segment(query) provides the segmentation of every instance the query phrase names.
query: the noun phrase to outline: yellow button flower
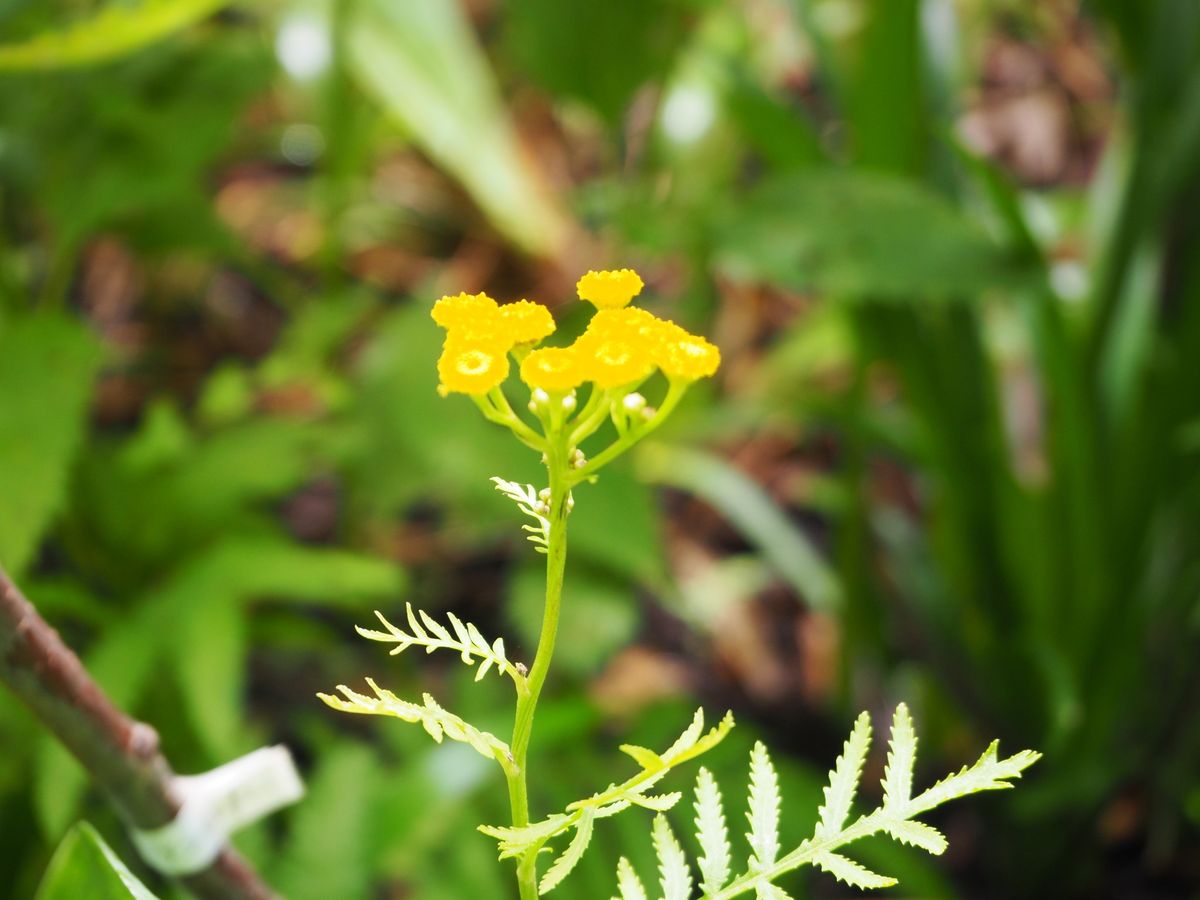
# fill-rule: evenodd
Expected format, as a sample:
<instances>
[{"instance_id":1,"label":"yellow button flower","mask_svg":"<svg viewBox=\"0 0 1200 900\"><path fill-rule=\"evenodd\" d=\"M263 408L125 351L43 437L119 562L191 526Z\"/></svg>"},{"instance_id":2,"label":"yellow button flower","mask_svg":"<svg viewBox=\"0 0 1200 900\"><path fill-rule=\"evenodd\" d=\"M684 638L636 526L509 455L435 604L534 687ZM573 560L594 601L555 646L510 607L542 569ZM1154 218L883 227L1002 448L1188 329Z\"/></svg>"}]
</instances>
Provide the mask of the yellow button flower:
<instances>
[{"instance_id":1,"label":"yellow button flower","mask_svg":"<svg viewBox=\"0 0 1200 900\"><path fill-rule=\"evenodd\" d=\"M543 305L525 300L521 300L499 307L500 330L515 344L530 343L538 341L553 333L555 329L555 323L548 309Z\"/></svg>"},{"instance_id":2,"label":"yellow button flower","mask_svg":"<svg viewBox=\"0 0 1200 900\"><path fill-rule=\"evenodd\" d=\"M650 348L638 342L621 337L585 333L573 345L579 355L581 367L587 380L592 380L599 388L610 388L626 385L643 379L653 371L654 363Z\"/></svg>"},{"instance_id":3,"label":"yellow button flower","mask_svg":"<svg viewBox=\"0 0 1200 900\"><path fill-rule=\"evenodd\" d=\"M644 285L642 280L635 271L628 269L607 271L590 271L580 278L577 284L577 292L579 297L594 304L598 309L614 309L626 306L632 299L640 293Z\"/></svg>"},{"instance_id":4,"label":"yellow button flower","mask_svg":"<svg viewBox=\"0 0 1200 900\"><path fill-rule=\"evenodd\" d=\"M499 307L495 300L484 293L475 294L459 293L461 294L443 296L433 306L431 316L437 324L449 331L460 331L483 332L494 330Z\"/></svg>"},{"instance_id":5,"label":"yellow button flower","mask_svg":"<svg viewBox=\"0 0 1200 900\"><path fill-rule=\"evenodd\" d=\"M677 326L679 335L665 342L658 360L658 364L663 373L670 378L690 381L713 375L720 365L720 353L717 347L702 337L690 334Z\"/></svg>"},{"instance_id":6,"label":"yellow button flower","mask_svg":"<svg viewBox=\"0 0 1200 900\"><path fill-rule=\"evenodd\" d=\"M575 347L567 348L544 348L535 350L521 363L520 374L523 381L532 388L540 388L548 392L565 393L579 386L586 379Z\"/></svg>"},{"instance_id":7,"label":"yellow button flower","mask_svg":"<svg viewBox=\"0 0 1200 900\"><path fill-rule=\"evenodd\" d=\"M437 365L440 379L439 393L443 395L454 392L472 395L482 395L503 383L509 372L508 347L494 340L465 338L452 334L447 339Z\"/></svg>"}]
</instances>

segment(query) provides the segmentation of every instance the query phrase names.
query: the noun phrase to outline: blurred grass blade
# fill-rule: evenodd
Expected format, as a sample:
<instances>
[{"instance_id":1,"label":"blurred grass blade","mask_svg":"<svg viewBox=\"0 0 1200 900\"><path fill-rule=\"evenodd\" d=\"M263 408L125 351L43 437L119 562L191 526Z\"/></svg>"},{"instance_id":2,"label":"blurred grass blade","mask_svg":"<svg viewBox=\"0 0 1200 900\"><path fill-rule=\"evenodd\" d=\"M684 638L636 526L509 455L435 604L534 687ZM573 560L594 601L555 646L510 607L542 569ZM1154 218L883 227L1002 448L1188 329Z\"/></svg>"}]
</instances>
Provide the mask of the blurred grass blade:
<instances>
[{"instance_id":1,"label":"blurred grass blade","mask_svg":"<svg viewBox=\"0 0 1200 900\"><path fill-rule=\"evenodd\" d=\"M806 604L816 611L830 612L841 605L841 592L834 575L811 542L754 481L714 455L652 443L643 445L637 456L638 472L649 480L693 493L713 506L756 547L777 571L803 598Z\"/></svg>"},{"instance_id":2,"label":"blurred grass blade","mask_svg":"<svg viewBox=\"0 0 1200 900\"><path fill-rule=\"evenodd\" d=\"M74 827L65 837L52 858L36 895L36 900L132 900L157 900L156 896L133 874L105 842L90 824L83 822Z\"/></svg>"},{"instance_id":3,"label":"blurred grass blade","mask_svg":"<svg viewBox=\"0 0 1200 900\"><path fill-rule=\"evenodd\" d=\"M147 0L132 6L112 1L95 15L59 30L44 32L18 44L0 45L0 71L61 69L95 64L126 55L187 27L229 4L232 0Z\"/></svg>"},{"instance_id":4,"label":"blurred grass blade","mask_svg":"<svg viewBox=\"0 0 1200 900\"><path fill-rule=\"evenodd\" d=\"M522 153L488 64L457 1L395 3L384 0L361 0L349 32L350 66L367 91L375 96L404 127L422 150L461 182L498 229L525 251L544 256L555 255L566 237L567 221Z\"/></svg>"}]
</instances>

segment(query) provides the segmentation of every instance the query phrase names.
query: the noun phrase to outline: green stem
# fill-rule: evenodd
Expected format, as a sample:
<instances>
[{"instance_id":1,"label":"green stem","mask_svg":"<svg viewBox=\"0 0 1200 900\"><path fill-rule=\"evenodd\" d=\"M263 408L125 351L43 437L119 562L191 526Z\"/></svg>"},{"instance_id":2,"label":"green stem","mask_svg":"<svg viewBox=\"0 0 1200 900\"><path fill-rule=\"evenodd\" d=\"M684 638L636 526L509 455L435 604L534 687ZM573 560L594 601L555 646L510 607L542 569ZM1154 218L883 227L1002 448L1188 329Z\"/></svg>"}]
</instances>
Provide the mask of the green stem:
<instances>
[{"instance_id":1,"label":"green stem","mask_svg":"<svg viewBox=\"0 0 1200 900\"><path fill-rule=\"evenodd\" d=\"M567 479L569 451L561 435L552 438L547 451L547 464L550 484L551 504L546 573L546 593L541 632L535 657L523 691L519 692L511 748L514 761L514 773L507 778L513 825L519 827L529 824L527 781L527 757L537 703L551 663L557 634L567 548L567 521L570 488ZM521 900L534 900L537 896L537 852L532 851L518 861L517 874Z\"/></svg>"},{"instance_id":2,"label":"green stem","mask_svg":"<svg viewBox=\"0 0 1200 900\"><path fill-rule=\"evenodd\" d=\"M572 472L570 478L570 484L576 484L592 476L596 471L622 454L636 443L654 431L669 415L687 390L689 382L671 381L668 391L660 407L651 419L639 428L634 426L595 457L591 459L581 468Z\"/></svg>"}]
</instances>

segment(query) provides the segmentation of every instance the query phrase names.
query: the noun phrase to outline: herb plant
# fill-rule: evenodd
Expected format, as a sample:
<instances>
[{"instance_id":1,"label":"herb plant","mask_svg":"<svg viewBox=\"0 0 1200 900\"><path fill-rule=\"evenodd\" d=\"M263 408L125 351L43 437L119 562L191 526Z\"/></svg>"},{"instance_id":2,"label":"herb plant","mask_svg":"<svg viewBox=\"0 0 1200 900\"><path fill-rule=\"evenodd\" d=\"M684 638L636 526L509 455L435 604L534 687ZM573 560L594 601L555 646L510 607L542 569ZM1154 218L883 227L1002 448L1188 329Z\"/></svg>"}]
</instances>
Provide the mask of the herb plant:
<instances>
[{"instance_id":1,"label":"herb plant","mask_svg":"<svg viewBox=\"0 0 1200 900\"><path fill-rule=\"evenodd\" d=\"M682 799L681 792L653 792L665 775L720 743L734 725L731 714L706 731L702 710L672 746L660 753L637 745L621 747L640 768L635 774L540 820L530 818L526 761L538 702L553 656L563 590L572 491L661 425L695 381L716 373L720 352L708 341L629 303L644 287L635 271L588 272L577 283L579 297L597 307L583 335L568 347L538 347L556 328L546 307L523 300L501 306L485 294L447 296L436 302L431 315L448 333L438 366L441 394L467 394L488 420L508 428L516 438L543 456L549 486L542 489L494 478L495 485L533 522L524 526L536 550L546 555L546 588L541 635L531 668L509 659L502 638L489 642L476 627L449 613L446 625L408 604L404 626L377 614L383 630L358 628L364 638L394 645L392 655L413 647L451 650L476 669L477 682L493 672L512 681L517 698L510 742L479 729L443 708L427 693L420 703L407 702L368 678L371 695L338 685L340 696L318 695L327 705L345 712L391 716L422 725L433 738L461 741L500 765L508 784L512 823L479 829L497 840L501 859L514 859L521 900L548 893L570 874L588 847L596 821L639 806L657 813L651 829L664 900L686 900L693 895L693 874L664 814ZM765 745L756 743L751 755L747 819L750 854L743 872L735 875L721 793L712 775L701 767L696 781L694 804L701 896L715 900L754 892L760 898L788 897L774 882L793 869L812 864L864 890L894 884L839 852L848 844L877 832L938 855L946 849L945 836L916 817L950 800L978 791L1005 788L1040 756L1028 750L1000 760L994 742L974 764L913 796L912 781L917 740L907 708L901 703L893 717L881 807L851 818L851 808L870 744L871 726L866 712L859 717L830 777L815 832L788 852L781 852L778 781ZM529 418L517 412L504 389L512 357L529 392ZM626 859L616 866L621 900L645 900L645 887ZM582 446L611 420L616 438L589 457ZM658 372L667 383L656 406L640 392ZM541 853L555 854L539 878Z\"/></svg>"}]
</instances>

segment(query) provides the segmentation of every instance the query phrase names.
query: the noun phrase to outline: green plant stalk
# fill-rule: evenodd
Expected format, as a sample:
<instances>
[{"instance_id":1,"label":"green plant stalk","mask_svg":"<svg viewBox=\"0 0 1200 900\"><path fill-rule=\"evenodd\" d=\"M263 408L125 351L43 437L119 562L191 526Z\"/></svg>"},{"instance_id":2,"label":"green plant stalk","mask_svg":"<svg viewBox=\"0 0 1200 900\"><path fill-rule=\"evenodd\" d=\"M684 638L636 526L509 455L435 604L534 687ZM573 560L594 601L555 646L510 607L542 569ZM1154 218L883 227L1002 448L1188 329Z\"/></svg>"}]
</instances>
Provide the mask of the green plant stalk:
<instances>
[{"instance_id":1,"label":"green plant stalk","mask_svg":"<svg viewBox=\"0 0 1200 900\"><path fill-rule=\"evenodd\" d=\"M567 440L561 432L551 440L546 456L551 496L550 526L548 538L545 601L541 631L533 664L524 685L518 696L511 748L514 763L512 774L507 776L513 826L521 827L529 823L527 780L527 757L537 704L553 657L559 619L567 549L567 521L570 490L567 477L569 469ZM518 860L517 875L521 900L535 900L538 896L536 864L538 855L535 849Z\"/></svg>"}]
</instances>

